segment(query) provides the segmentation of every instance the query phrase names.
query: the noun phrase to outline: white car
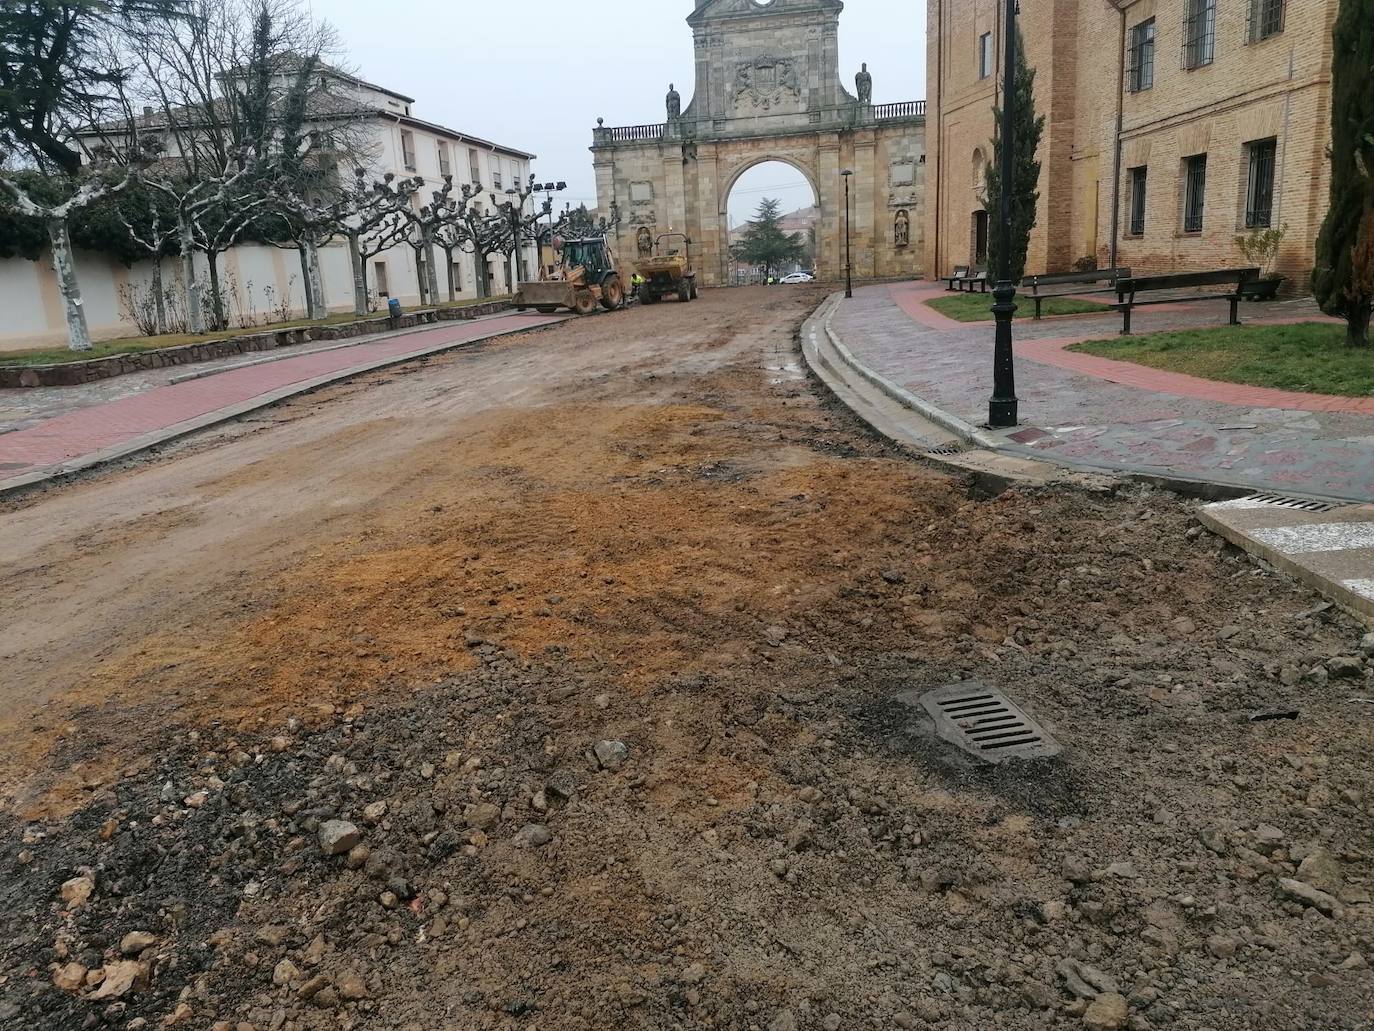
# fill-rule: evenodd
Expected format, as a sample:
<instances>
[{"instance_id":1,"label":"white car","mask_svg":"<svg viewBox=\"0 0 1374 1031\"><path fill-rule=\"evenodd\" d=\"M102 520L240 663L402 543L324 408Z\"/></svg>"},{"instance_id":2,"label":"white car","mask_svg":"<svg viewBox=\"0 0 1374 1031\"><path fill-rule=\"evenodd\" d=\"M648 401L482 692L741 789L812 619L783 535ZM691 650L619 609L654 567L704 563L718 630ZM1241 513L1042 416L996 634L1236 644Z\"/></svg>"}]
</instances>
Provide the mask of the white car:
<instances>
[{"instance_id":1,"label":"white car","mask_svg":"<svg viewBox=\"0 0 1374 1031\"><path fill-rule=\"evenodd\" d=\"M783 284L801 284L814 282L814 276L808 273L798 271L784 277L779 281Z\"/></svg>"}]
</instances>

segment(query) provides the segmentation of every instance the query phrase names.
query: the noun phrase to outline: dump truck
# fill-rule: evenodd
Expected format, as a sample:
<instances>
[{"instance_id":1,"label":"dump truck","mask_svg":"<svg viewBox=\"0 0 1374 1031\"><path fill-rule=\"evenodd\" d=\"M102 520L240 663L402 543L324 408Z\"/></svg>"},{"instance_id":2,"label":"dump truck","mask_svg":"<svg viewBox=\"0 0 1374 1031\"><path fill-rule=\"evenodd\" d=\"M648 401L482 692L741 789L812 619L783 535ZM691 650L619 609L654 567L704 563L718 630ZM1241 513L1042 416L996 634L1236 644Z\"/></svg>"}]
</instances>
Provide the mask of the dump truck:
<instances>
[{"instance_id":1,"label":"dump truck","mask_svg":"<svg viewBox=\"0 0 1374 1031\"><path fill-rule=\"evenodd\" d=\"M660 235L655 242L656 256L640 259L636 266L637 272L645 280L639 289L639 297L643 304L653 304L665 297L675 295L682 302L694 300L698 296L696 272L691 255L691 239L679 232ZM681 239L681 249L673 245Z\"/></svg>"},{"instance_id":2,"label":"dump truck","mask_svg":"<svg viewBox=\"0 0 1374 1031\"><path fill-rule=\"evenodd\" d=\"M580 315L590 314L599 305L610 312L623 307L625 300L623 281L612 249L605 236L570 240L554 238L553 247L558 257L556 271L548 278L520 284L514 298L515 307L522 312L532 307L542 313L552 313L561 308L572 310Z\"/></svg>"}]
</instances>

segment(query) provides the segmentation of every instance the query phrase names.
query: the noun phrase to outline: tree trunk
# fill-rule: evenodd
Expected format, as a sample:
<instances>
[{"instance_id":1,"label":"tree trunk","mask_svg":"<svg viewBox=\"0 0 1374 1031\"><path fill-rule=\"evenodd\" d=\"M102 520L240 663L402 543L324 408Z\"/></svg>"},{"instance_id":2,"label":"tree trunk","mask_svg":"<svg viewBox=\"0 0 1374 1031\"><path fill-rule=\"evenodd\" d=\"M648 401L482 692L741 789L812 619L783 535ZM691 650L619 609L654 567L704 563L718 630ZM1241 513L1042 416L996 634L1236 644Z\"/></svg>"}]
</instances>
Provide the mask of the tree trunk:
<instances>
[{"instance_id":1,"label":"tree trunk","mask_svg":"<svg viewBox=\"0 0 1374 1031\"><path fill-rule=\"evenodd\" d=\"M1370 346L1369 333L1372 309L1369 303L1354 306L1347 315L1347 342L1349 346L1365 348Z\"/></svg>"},{"instance_id":2,"label":"tree trunk","mask_svg":"<svg viewBox=\"0 0 1374 1031\"><path fill-rule=\"evenodd\" d=\"M69 335L69 349L73 351L83 351L91 349L92 345L71 246L67 218L53 218L48 220L48 229L59 290L63 299Z\"/></svg>"},{"instance_id":3,"label":"tree trunk","mask_svg":"<svg viewBox=\"0 0 1374 1031\"><path fill-rule=\"evenodd\" d=\"M439 296L438 278L434 260L434 252L435 248L432 232L427 225L422 231L422 237L425 255L425 270L430 304L437 304Z\"/></svg>"},{"instance_id":4,"label":"tree trunk","mask_svg":"<svg viewBox=\"0 0 1374 1031\"><path fill-rule=\"evenodd\" d=\"M187 299L187 312L190 332L197 335L205 333L204 313L202 305L199 284L196 278L194 257L195 249L192 227L184 217L179 217L178 225L184 286Z\"/></svg>"},{"instance_id":5,"label":"tree trunk","mask_svg":"<svg viewBox=\"0 0 1374 1031\"><path fill-rule=\"evenodd\" d=\"M453 252L452 248L445 247L443 249L446 261L447 285L447 296L450 303L456 302L457 298L457 292L454 271Z\"/></svg>"},{"instance_id":6,"label":"tree trunk","mask_svg":"<svg viewBox=\"0 0 1374 1031\"><path fill-rule=\"evenodd\" d=\"M489 267L485 255L475 251L474 258L477 290L479 298L486 299L490 297Z\"/></svg>"},{"instance_id":7,"label":"tree trunk","mask_svg":"<svg viewBox=\"0 0 1374 1031\"><path fill-rule=\"evenodd\" d=\"M165 335L167 331L167 316L160 253L154 260L152 287L154 294L156 317L156 330L159 335Z\"/></svg>"},{"instance_id":8,"label":"tree trunk","mask_svg":"<svg viewBox=\"0 0 1374 1031\"><path fill-rule=\"evenodd\" d=\"M352 270L354 293L354 313L360 317L368 314L367 302L366 263L362 256L360 234L350 231L347 235Z\"/></svg>"},{"instance_id":9,"label":"tree trunk","mask_svg":"<svg viewBox=\"0 0 1374 1031\"><path fill-rule=\"evenodd\" d=\"M206 250L206 255L210 287L212 295L211 306L214 322L214 331L220 331L226 329L228 324L220 283L218 264L218 253L212 250Z\"/></svg>"},{"instance_id":10,"label":"tree trunk","mask_svg":"<svg viewBox=\"0 0 1374 1031\"><path fill-rule=\"evenodd\" d=\"M302 275L302 288L305 301L304 317L309 320L316 319L316 302L311 281L310 266L306 245L303 240L297 246Z\"/></svg>"},{"instance_id":11,"label":"tree trunk","mask_svg":"<svg viewBox=\"0 0 1374 1031\"><path fill-rule=\"evenodd\" d=\"M425 267L424 252L421 247L413 246L417 278L417 289L419 297L419 304L423 306L428 303L428 296L427 271Z\"/></svg>"},{"instance_id":12,"label":"tree trunk","mask_svg":"<svg viewBox=\"0 0 1374 1031\"><path fill-rule=\"evenodd\" d=\"M315 302L315 313L311 319L324 319L328 317L328 308L324 292L319 256L318 246L313 238L308 238L306 242L307 266L312 295Z\"/></svg>"}]
</instances>

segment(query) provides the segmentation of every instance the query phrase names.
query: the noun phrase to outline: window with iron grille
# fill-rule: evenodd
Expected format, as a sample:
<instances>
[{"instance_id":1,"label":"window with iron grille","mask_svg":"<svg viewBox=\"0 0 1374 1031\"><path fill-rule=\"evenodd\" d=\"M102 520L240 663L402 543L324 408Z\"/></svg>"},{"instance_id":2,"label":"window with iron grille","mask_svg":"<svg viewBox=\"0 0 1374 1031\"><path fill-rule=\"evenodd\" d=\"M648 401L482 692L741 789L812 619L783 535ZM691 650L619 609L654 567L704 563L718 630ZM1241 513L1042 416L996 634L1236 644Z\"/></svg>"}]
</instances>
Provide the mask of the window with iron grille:
<instances>
[{"instance_id":1,"label":"window with iron grille","mask_svg":"<svg viewBox=\"0 0 1374 1031\"><path fill-rule=\"evenodd\" d=\"M1214 58L1215 42L1216 0L1187 0L1187 12L1183 28L1183 64L1185 68L1192 69L1211 64Z\"/></svg>"},{"instance_id":2,"label":"window with iron grille","mask_svg":"<svg viewBox=\"0 0 1374 1031\"><path fill-rule=\"evenodd\" d=\"M991 32L982 34L979 38L979 79L986 79L993 73L994 54Z\"/></svg>"},{"instance_id":3,"label":"window with iron grille","mask_svg":"<svg viewBox=\"0 0 1374 1031\"><path fill-rule=\"evenodd\" d=\"M1147 180L1147 167L1141 166L1129 170L1130 182L1130 209L1129 234L1133 236L1140 236L1144 234L1145 228Z\"/></svg>"},{"instance_id":4,"label":"window with iron grille","mask_svg":"<svg viewBox=\"0 0 1374 1031\"><path fill-rule=\"evenodd\" d=\"M1156 25L1155 19L1151 18L1132 27L1129 57L1128 88L1129 92L1139 92L1153 87Z\"/></svg>"},{"instance_id":5,"label":"window with iron grille","mask_svg":"<svg viewBox=\"0 0 1374 1031\"><path fill-rule=\"evenodd\" d=\"M1248 144L1249 162L1245 223L1246 228L1269 228L1272 224L1277 143L1273 138Z\"/></svg>"},{"instance_id":6,"label":"window with iron grille","mask_svg":"<svg viewBox=\"0 0 1374 1031\"><path fill-rule=\"evenodd\" d=\"M1183 228L1186 233L1201 232L1203 228L1206 184L1207 156L1203 154L1185 158L1185 187Z\"/></svg>"},{"instance_id":7,"label":"window with iron grille","mask_svg":"<svg viewBox=\"0 0 1374 1031\"><path fill-rule=\"evenodd\" d=\"M1252 43L1261 41L1283 32L1286 4L1285 0L1251 0L1250 5L1247 39Z\"/></svg>"}]
</instances>

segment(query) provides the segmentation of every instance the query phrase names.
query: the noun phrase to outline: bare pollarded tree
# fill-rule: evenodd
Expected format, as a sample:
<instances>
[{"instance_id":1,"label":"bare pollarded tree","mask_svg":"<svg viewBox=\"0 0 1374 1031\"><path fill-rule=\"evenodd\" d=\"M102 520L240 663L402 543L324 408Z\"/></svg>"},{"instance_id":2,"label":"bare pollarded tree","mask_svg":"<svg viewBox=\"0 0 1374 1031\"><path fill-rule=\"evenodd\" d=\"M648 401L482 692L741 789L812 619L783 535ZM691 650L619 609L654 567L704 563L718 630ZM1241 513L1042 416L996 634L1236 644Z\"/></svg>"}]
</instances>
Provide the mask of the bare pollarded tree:
<instances>
[{"instance_id":1,"label":"bare pollarded tree","mask_svg":"<svg viewBox=\"0 0 1374 1031\"><path fill-rule=\"evenodd\" d=\"M335 209L343 197L337 170L340 163L359 164L368 158L363 121L368 112L352 100L338 98L332 88L348 76L328 61L339 49L332 28L315 20L299 0L188 0L191 14L183 20L155 19L144 30L139 51L145 90L157 105L135 122L144 134L159 133L166 144L166 157L148 177L149 184L171 198L177 211L187 303L193 332L204 331L208 315L194 264L197 251L205 258L211 290L211 316L217 326L226 322L217 257L256 230L259 237L269 223L293 229L285 237L302 249L308 311L316 316L325 308L317 250L337 233Z\"/></svg>"},{"instance_id":2,"label":"bare pollarded tree","mask_svg":"<svg viewBox=\"0 0 1374 1031\"><path fill-rule=\"evenodd\" d=\"M0 192L19 213L40 220L46 225L68 330L68 347L74 351L90 350L92 343L71 245L69 222L72 213L126 187L130 178L127 173L120 179L89 177L77 187L65 201L54 205L47 205L34 200L28 192L8 178L0 175Z\"/></svg>"},{"instance_id":3,"label":"bare pollarded tree","mask_svg":"<svg viewBox=\"0 0 1374 1031\"><path fill-rule=\"evenodd\" d=\"M368 260L403 242L407 223L403 213L412 206L412 198L420 183L414 179L397 180L393 173L387 173L381 180L369 183L366 171L360 167L355 170L354 183L341 202L339 216L341 231L348 241L353 276L355 314L364 315L368 313L368 287L367 274Z\"/></svg>"}]
</instances>

